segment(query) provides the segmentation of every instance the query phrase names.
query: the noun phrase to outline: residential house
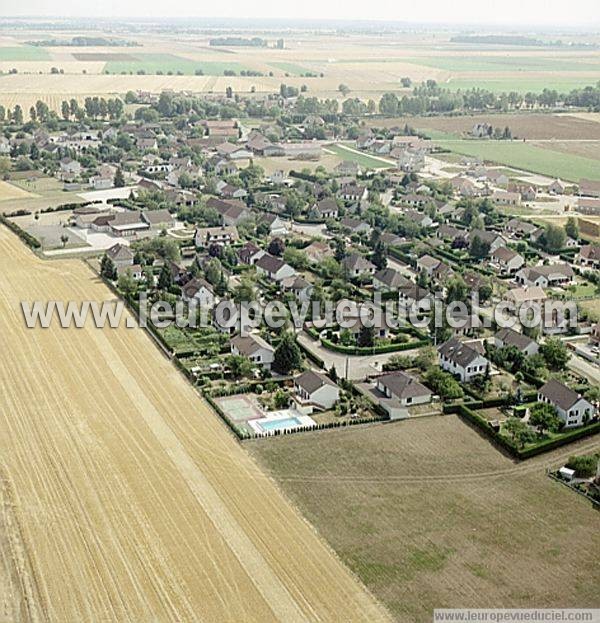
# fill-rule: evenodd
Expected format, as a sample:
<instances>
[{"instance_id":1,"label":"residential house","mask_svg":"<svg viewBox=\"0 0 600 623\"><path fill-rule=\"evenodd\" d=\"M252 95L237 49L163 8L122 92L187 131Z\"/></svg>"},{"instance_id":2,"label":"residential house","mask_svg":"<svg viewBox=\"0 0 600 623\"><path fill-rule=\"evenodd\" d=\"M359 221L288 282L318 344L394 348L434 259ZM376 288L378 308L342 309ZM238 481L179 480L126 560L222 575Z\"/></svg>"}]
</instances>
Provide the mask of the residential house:
<instances>
[{"instance_id":1,"label":"residential house","mask_svg":"<svg viewBox=\"0 0 600 623\"><path fill-rule=\"evenodd\" d=\"M514 288L507 291L504 295L504 299L515 306L518 310L521 306L538 305L542 305L547 298L548 298L543 289L538 286Z\"/></svg>"},{"instance_id":2,"label":"residential house","mask_svg":"<svg viewBox=\"0 0 600 623\"><path fill-rule=\"evenodd\" d=\"M339 196L345 201L362 203L365 202L368 196L368 191L366 187L361 185L353 184L349 184L341 187L339 191Z\"/></svg>"},{"instance_id":3,"label":"residential house","mask_svg":"<svg viewBox=\"0 0 600 623\"><path fill-rule=\"evenodd\" d=\"M457 338L452 338L437 348L440 358L440 365L442 369L460 378L461 382L468 382L472 381L474 377L485 374L491 364L484 355L484 348L480 340L461 342Z\"/></svg>"},{"instance_id":4,"label":"residential house","mask_svg":"<svg viewBox=\"0 0 600 623\"><path fill-rule=\"evenodd\" d=\"M596 245L588 244L580 248L577 261L582 267L594 269L600 269L600 246Z\"/></svg>"},{"instance_id":5,"label":"residential house","mask_svg":"<svg viewBox=\"0 0 600 623\"><path fill-rule=\"evenodd\" d=\"M338 216L338 206L336 200L332 198L327 198L319 201L314 204L311 209L312 212L316 213L317 217L323 219L330 219L328 218L336 219Z\"/></svg>"},{"instance_id":6,"label":"residential house","mask_svg":"<svg viewBox=\"0 0 600 623\"><path fill-rule=\"evenodd\" d=\"M238 241L239 239L239 235L236 226L221 226L219 227L211 227L197 228L195 234L195 245L198 247L202 247L207 248L214 244L221 246L227 246Z\"/></svg>"},{"instance_id":7,"label":"residential house","mask_svg":"<svg viewBox=\"0 0 600 623\"><path fill-rule=\"evenodd\" d=\"M494 250L490 255L490 262L492 266L500 272L500 274L507 275L513 274L521 268L526 263L523 257L515 251L509 247L501 246Z\"/></svg>"},{"instance_id":8,"label":"residential house","mask_svg":"<svg viewBox=\"0 0 600 623\"><path fill-rule=\"evenodd\" d=\"M353 234L364 234L368 235L372 232L372 227L368 224L358 219L349 217L345 217L340 220L340 224L343 229L348 230Z\"/></svg>"},{"instance_id":9,"label":"residential house","mask_svg":"<svg viewBox=\"0 0 600 623\"><path fill-rule=\"evenodd\" d=\"M263 256L266 253L252 242L248 242L242 247L237 251L238 257L241 263L248 265L254 265L259 258Z\"/></svg>"},{"instance_id":10,"label":"residential house","mask_svg":"<svg viewBox=\"0 0 600 623\"><path fill-rule=\"evenodd\" d=\"M128 268L133 266L134 262L134 255L128 246L120 243L119 242L106 250L105 254L114 264L118 271L123 268Z\"/></svg>"},{"instance_id":11,"label":"residential house","mask_svg":"<svg viewBox=\"0 0 600 623\"><path fill-rule=\"evenodd\" d=\"M197 278L193 278L182 287L182 299L189 303L193 301L202 309L211 308L215 305L216 297L212 285L208 283L205 279Z\"/></svg>"},{"instance_id":12,"label":"residential house","mask_svg":"<svg viewBox=\"0 0 600 623\"><path fill-rule=\"evenodd\" d=\"M333 408L339 399L340 395L339 387L325 374L311 370L308 370L294 379L294 390L295 394L294 398L301 412L307 415L311 414L315 408L319 410L327 410Z\"/></svg>"},{"instance_id":13,"label":"residential house","mask_svg":"<svg viewBox=\"0 0 600 623\"><path fill-rule=\"evenodd\" d=\"M565 193L566 186L561 180L555 179L547 188L549 194L557 195L561 195Z\"/></svg>"},{"instance_id":14,"label":"residential house","mask_svg":"<svg viewBox=\"0 0 600 623\"><path fill-rule=\"evenodd\" d=\"M134 211L124 210L126 211L116 212L113 217L108 223L108 229L113 235L123 237L131 237L149 230L150 226L147 221L143 219L141 211L134 210Z\"/></svg>"},{"instance_id":15,"label":"residential house","mask_svg":"<svg viewBox=\"0 0 600 623\"><path fill-rule=\"evenodd\" d=\"M399 406L406 407L414 405L423 404L431 402L433 392L411 376L401 371L397 371L375 378L375 387L388 400L396 401ZM384 408L387 405L383 404Z\"/></svg>"},{"instance_id":16,"label":"residential house","mask_svg":"<svg viewBox=\"0 0 600 623\"><path fill-rule=\"evenodd\" d=\"M521 195L519 192L501 191L494 191L491 196L491 200L495 205L510 206L519 206L521 203Z\"/></svg>"},{"instance_id":17,"label":"residential house","mask_svg":"<svg viewBox=\"0 0 600 623\"><path fill-rule=\"evenodd\" d=\"M72 159L67 156L60 161L59 166L59 172L60 178L64 181L71 181L77 178L81 175L82 168L80 163L76 160Z\"/></svg>"},{"instance_id":18,"label":"residential house","mask_svg":"<svg viewBox=\"0 0 600 623\"><path fill-rule=\"evenodd\" d=\"M493 337L494 345L499 348L512 346L516 348L526 356L530 356L539 353L539 344L534 340L508 327L499 330Z\"/></svg>"},{"instance_id":19,"label":"residential house","mask_svg":"<svg viewBox=\"0 0 600 623\"><path fill-rule=\"evenodd\" d=\"M398 291L399 301L399 307L406 312L413 312L426 311L430 307L433 300L433 297L430 291L415 284L409 283L408 285L400 286Z\"/></svg>"},{"instance_id":20,"label":"residential house","mask_svg":"<svg viewBox=\"0 0 600 623\"><path fill-rule=\"evenodd\" d=\"M508 221L504 227L505 231L509 232L516 238L527 238L530 236L538 229L537 226L532 223L525 221L523 221L517 218L513 218Z\"/></svg>"},{"instance_id":21,"label":"residential house","mask_svg":"<svg viewBox=\"0 0 600 623\"><path fill-rule=\"evenodd\" d=\"M573 390L557 379L551 379L542 386L538 391L538 401L544 403L552 405L556 410L557 414L564 424L565 428L569 428L581 426L591 419L596 416L596 410L594 406L580 394Z\"/></svg>"},{"instance_id":22,"label":"residential house","mask_svg":"<svg viewBox=\"0 0 600 623\"><path fill-rule=\"evenodd\" d=\"M222 224L228 226L237 225L244 220L249 217L250 213L247 207L243 202L236 200L223 200L212 197L206 201L206 206L209 208L214 208L219 214L221 218Z\"/></svg>"},{"instance_id":23,"label":"residential house","mask_svg":"<svg viewBox=\"0 0 600 623\"><path fill-rule=\"evenodd\" d=\"M301 276L297 275L282 280L281 284L284 291L292 292L297 300L301 302L310 301L314 287L314 286Z\"/></svg>"},{"instance_id":24,"label":"residential house","mask_svg":"<svg viewBox=\"0 0 600 623\"><path fill-rule=\"evenodd\" d=\"M574 274L573 268L567 264L548 264L523 268L515 276L515 281L520 284L528 286L551 287L567 285L573 282Z\"/></svg>"},{"instance_id":25,"label":"residential house","mask_svg":"<svg viewBox=\"0 0 600 623\"><path fill-rule=\"evenodd\" d=\"M470 244L474 238L477 237L483 242L489 244L490 252L491 253L501 246L506 246L507 240L501 235L496 232L485 230L474 229L469 232L467 238Z\"/></svg>"},{"instance_id":26,"label":"residential house","mask_svg":"<svg viewBox=\"0 0 600 623\"><path fill-rule=\"evenodd\" d=\"M265 252L254 264L259 274L264 276L273 281L280 282L289 277L295 276L296 271L282 260Z\"/></svg>"},{"instance_id":27,"label":"residential house","mask_svg":"<svg viewBox=\"0 0 600 623\"><path fill-rule=\"evenodd\" d=\"M142 212L142 219L154 230L167 230L174 227L175 219L168 209L159 209L157 210L147 210Z\"/></svg>"},{"instance_id":28,"label":"residential house","mask_svg":"<svg viewBox=\"0 0 600 623\"><path fill-rule=\"evenodd\" d=\"M276 214L268 213L262 213L257 220L257 226L263 225L267 227L270 235L275 236L284 236L288 234L288 223Z\"/></svg>"},{"instance_id":29,"label":"residential house","mask_svg":"<svg viewBox=\"0 0 600 623\"><path fill-rule=\"evenodd\" d=\"M373 277L373 289L382 292L395 292L399 288L410 284L409 280L393 268L387 267L376 272Z\"/></svg>"},{"instance_id":30,"label":"residential house","mask_svg":"<svg viewBox=\"0 0 600 623\"><path fill-rule=\"evenodd\" d=\"M347 275L351 278L354 278L366 275L373 275L377 268L365 257L357 253L351 253L342 260L342 266Z\"/></svg>"},{"instance_id":31,"label":"residential house","mask_svg":"<svg viewBox=\"0 0 600 623\"><path fill-rule=\"evenodd\" d=\"M326 257L333 257L333 251L325 241L316 240L304 249L303 248L303 252L310 262L317 264L321 262Z\"/></svg>"},{"instance_id":32,"label":"residential house","mask_svg":"<svg viewBox=\"0 0 600 623\"><path fill-rule=\"evenodd\" d=\"M252 334L245 336L239 335L232 338L230 344L231 354L248 358L251 362L260 366L268 370L270 369L274 359L274 350L272 346L257 334Z\"/></svg>"}]
</instances>

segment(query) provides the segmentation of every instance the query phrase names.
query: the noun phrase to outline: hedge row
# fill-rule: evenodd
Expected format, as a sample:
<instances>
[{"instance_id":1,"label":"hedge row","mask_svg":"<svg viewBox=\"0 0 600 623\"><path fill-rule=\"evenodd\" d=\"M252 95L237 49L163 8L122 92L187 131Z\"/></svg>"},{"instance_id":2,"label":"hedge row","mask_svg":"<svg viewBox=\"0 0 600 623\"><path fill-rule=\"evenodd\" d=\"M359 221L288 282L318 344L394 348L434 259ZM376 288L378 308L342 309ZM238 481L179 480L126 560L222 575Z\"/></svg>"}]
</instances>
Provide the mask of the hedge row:
<instances>
[{"instance_id":1,"label":"hedge row","mask_svg":"<svg viewBox=\"0 0 600 623\"><path fill-rule=\"evenodd\" d=\"M35 250L40 248L41 246L40 242L37 239L4 216L5 215L0 215L0 223L4 224L8 228L20 238L26 244L31 248Z\"/></svg>"},{"instance_id":2,"label":"hedge row","mask_svg":"<svg viewBox=\"0 0 600 623\"><path fill-rule=\"evenodd\" d=\"M444 406L443 412L447 414L455 413L472 423L489 437L492 442L501 447L517 458L522 460L527 459L560 447L579 439L587 437L600 432L600 422L596 422L587 426L563 433L559 438L544 440L531 447L524 449L520 449L512 442L505 437L495 432L487 420L471 409L476 408L482 408L476 403L464 404L452 405ZM492 406L489 400L487 406Z\"/></svg>"},{"instance_id":3,"label":"hedge row","mask_svg":"<svg viewBox=\"0 0 600 623\"><path fill-rule=\"evenodd\" d=\"M347 346L333 343L325 338L321 338L321 344L327 349L349 355L372 355L389 353L394 352L400 352L419 348L430 345L430 339L421 339L411 342L392 344L388 344L380 346L369 347Z\"/></svg>"}]
</instances>

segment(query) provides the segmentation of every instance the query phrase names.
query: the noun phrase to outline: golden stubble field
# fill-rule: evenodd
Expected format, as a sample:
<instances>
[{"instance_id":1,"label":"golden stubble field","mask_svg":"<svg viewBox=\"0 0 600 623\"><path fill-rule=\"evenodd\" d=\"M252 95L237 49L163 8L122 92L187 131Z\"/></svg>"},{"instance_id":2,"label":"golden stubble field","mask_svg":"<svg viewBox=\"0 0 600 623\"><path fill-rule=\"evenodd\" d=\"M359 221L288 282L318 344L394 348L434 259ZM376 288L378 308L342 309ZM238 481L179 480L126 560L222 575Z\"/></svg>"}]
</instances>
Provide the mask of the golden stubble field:
<instances>
[{"instance_id":1,"label":"golden stubble field","mask_svg":"<svg viewBox=\"0 0 600 623\"><path fill-rule=\"evenodd\" d=\"M20 313L19 300L109 300L113 296L81 261L41 262L4 228L0 228L0 335L3 341L0 362L0 557L0 613L6 621L196 622L201 621L384 621L388 617L273 485L186 381L158 351L141 329L26 329Z\"/></svg>"},{"instance_id":2,"label":"golden stubble field","mask_svg":"<svg viewBox=\"0 0 600 623\"><path fill-rule=\"evenodd\" d=\"M269 444L249 443L253 453L277 480L338 553L388 607L397 621L409 623L431 622L433 608L568 607L600 607L600 582L598 512L585 500L544 475L547 467L563 465L569 455L600 449L599 436L519 464L507 458L456 416L439 416L391 424L278 438Z\"/></svg>"}]
</instances>

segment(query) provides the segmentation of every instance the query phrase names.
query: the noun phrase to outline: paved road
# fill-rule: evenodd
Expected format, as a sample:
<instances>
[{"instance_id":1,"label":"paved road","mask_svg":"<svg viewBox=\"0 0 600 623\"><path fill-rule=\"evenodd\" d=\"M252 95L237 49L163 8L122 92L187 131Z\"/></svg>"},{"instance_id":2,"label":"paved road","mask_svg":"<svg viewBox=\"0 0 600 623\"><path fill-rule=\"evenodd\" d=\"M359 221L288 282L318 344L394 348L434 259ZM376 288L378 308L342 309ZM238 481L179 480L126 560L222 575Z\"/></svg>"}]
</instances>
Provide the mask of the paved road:
<instances>
[{"instance_id":1,"label":"paved road","mask_svg":"<svg viewBox=\"0 0 600 623\"><path fill-rule=\"evenodd\" d=\"M585 377L593 384L600 384L600 368L596 365L580 356L573 353L568 363L568 367L573 371Z\"/></svg>"}]
</instances>

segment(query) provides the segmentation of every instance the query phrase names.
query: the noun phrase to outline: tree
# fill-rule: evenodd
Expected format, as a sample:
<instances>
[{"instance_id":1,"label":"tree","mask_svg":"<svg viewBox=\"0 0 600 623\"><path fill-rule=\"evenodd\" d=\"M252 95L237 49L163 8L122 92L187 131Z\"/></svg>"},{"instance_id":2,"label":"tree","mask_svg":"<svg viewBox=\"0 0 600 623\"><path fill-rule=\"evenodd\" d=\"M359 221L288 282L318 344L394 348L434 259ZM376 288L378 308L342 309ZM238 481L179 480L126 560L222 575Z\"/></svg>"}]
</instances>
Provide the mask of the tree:
<instances>
[{"instance_id":1,"label":"tree","mask_svg":"<svg viewBox=\"0 0 600 623\"><path fill-rule=\"evenodd\" d=\"M115 265L111 258L106 255L102 257L101 263L100 272L103 277L110 280L114 280L117 279L117 270Z\"/></svg>"},{"instance_id":2,"label":"tree","mask_svg":"<svg viewBox=\"0 0 600 623\"><path fill-rule=\"evenodd\" d=\"M579 240L579 228L577 220L573 217L569 217L565 226L565 231L567 236L575 240Z\"/></svg>"},{"instance_id":3,"label":"tree","mask_svg":"<svg viewBox=\"0 0 600 623\"><path fill-rule=\"evenodd\" d=\"M357 345L360 347L372 347L374 344L374 332L373 327L362 326L359 332L357 340Z\"/></svg>"},{"instance_id":4,"label":"tree","mask_svg":"<svg viewBox=\"0 0 600 623\"><path fill-rule=\"evenodd\" d=\"M250 376L253 368L251 361L246 357L239 355L230 355L225 359L225 363L234 379Z\"/></svg>"},{"instance_id":5,"label":"tree","mask_svg":"<svg viewBox=\"0 0 600 623\"><path fill-rule=\"evenodd\" d=\"M13 110L12 117L13 122L17 125L22 125L23 123L23 112L21 106L17 104L14 108Z\"/></svg>"},{"instance_id":6,"label":"tree","mask_svg":"<svg viewBox=\"0 0 600 623\"><path fill-rule=\"evenodd\" d=\"M173 283L173 279L171 271L167 263L162 266L159 276L157 285L159 289L163 290L167 290L172 287Z\"/></svg>"},{"instance_id":7,"label":"tree","mask_svg":"<svg viewBox=\"0 0 600 623\"><path fill-rule=\"evenodd\" d=\"M488 256L490 249L490 244L482 240L478 235L474 235L469 248L469 253L473 258L478 259L482 259Z\"/></svg>"},{"instance_id":8,"label":"tree","mask_svg":"<svg viewBox=\"0 0 600 623\"><path fill-rule=\"evenodd\" d=\"M290 374L293 370L301 368L302 363L302 359L300 350L295 337L292 333L285 332L282 337L274 352L274 358L272 366L277 373L284 375Z\"/></svg>"},{"instance_id":9,"label":"tree","mask_svg":"<svg viewBox=\"0 0 600 623\"><path fill-rule=\"evenodd\" d=\"M281 238L273 238L269 244L268 249L269 254L280 257L285 251L285 246Z\"/></svg>"},{"instance_id":10,"label":"tree","mask_svg":"<svg viewBox=\"0 0 600 623\"><path fill-rule=\"evenodd\" d=\"M515 417L508 417L504 424L504 429L520 449L526 444L534 440L534 434L528 425L520 419Z\"/></svg>"},{"instance_id":11,"label":"tree","mask_svg":"<svg viewBox=\"0 0 600 623\"><path fill-rule=\"evenodd\" d=\"M385 244L379 239L375 244L373 252L371 258L372 263L380 270L387 266L387 250Z\"/></svg>"},{"instance_id":12,"label":"tree","mask_svg":"<svg viewBox=\"0 0 600 623\"><path fill-rule=\"evenodd\" d=\"M446 400L461 398L464 393L460 385L452 375L442 370L436 366L431 366L425 375L425 382L431 389L443 399Z\"/></svg>"},{"instance_id":13,"label":"tree","mask_svg":"<svg viewBox=\"0 0 600 623\"><path fill-rule=\"evenodd\" d=\"M119 289L123 292L126 298L132 296L135 292L137 288L136 280L134 280L130 270L129 269L119 275L117 284Z\"/></svg>"},{"instance_id":14,"label":"tree","mask_svg":"<svg viewBox=\"0 0 600 623\"><path fill-rule=\"evenodd\" d=\"M563 249L566 243L566 233L564 228L558 225L548 224L541 240L543 247L549 252L555 253Z\"/></svg>"},{"instance_id":15,"label":"tree","mask_svg":"<svg viewBox=\"0 0 600 623\"><path fill-rule=\"evenodd\" d=\"M548 338L540 347L540 352L544 358L549 368L553 370L561 370L565 368L571 356L567 348L559 338Z\"/></svg>"},{"instance_id":16,"label":"tree","mask_svg":"<svg viewBox=\"0 0 600 623\"><path fill-rule=\"evenodd\" d=\"M60 237L61 242L63 247L64 248L69 240L69 235L65 233L63 233Z\"/></svg>"},{"instance_id":17,"label":"tree","mask_svg":"<svg viewBox=\"0 0 600 623\"><path fill-rule=\"evenodd\" d=\"M285 390L280 388L274 393L273 398L273 404L276 410L288 408L290 399L288 394Z\"/></svg>"},{"instance_id":18,"label":"tree","mask_svg":"<svg viewBox=\"0 0 600 623\"><path fill-rule=\"evenodd\" d=\"M119 166L116 170L114 178L114 185L116 188L120 188L125 186L125 182L122 170Z\"/></svg>"},{"instance_id":19,"label":"tree","mask_svg":"<svg viewBox=\"0 0 600 623\"><path fill-rule=\"evenodd\" d=\"M338 89L342 94L345 98L350 92L350 88L346 85L342 83L338 87Z\"/></svg>"},{"instance_id":20,"label":"tree","mask_svg":"<svg viewBox=\"0 0 600 623\"><path fill-rule=\"evenodd\" d=\"M529 423L538 428L538 433L541 435L547 430L555 432L560 428L561 422L553 406L547 403L538 402L530 408L530 414Z\"/></svg>"},{"instance_id":21,"label":"tree","mask_svg":"<svg viewBox=\"0 0 600 623\"><path fill-rule=\"evenodd\" d=\"M437 357L436 349L432 346L427 346L422 348L414 359L414 364L423 371L429 369L434 363Z\"/></svg>"},{"instance_id":22,"label":"tree","mask_svg":"<svg viewBox=\"0 0 600 623\"><path fill-rule=\"evenodd\" d=\"M598 461L600 460L600 454L593 454L589 455L575 456L570 457L566 465L569 468L575 470L575 476L579 478L588 478L594 476L596 473Z\"/></svg>"},{"instance_id":23,"label":"tree","mask_svg":"<svg viewBox=\"0 0 600 623\"><path fill-rule=\"evenodd\" d=\"M463 302L467 300L469 294L469 290L465 282L460 276L456 276L448 281L446 300L447 303L456 302Z\"/></svg>"}]
</instances>

